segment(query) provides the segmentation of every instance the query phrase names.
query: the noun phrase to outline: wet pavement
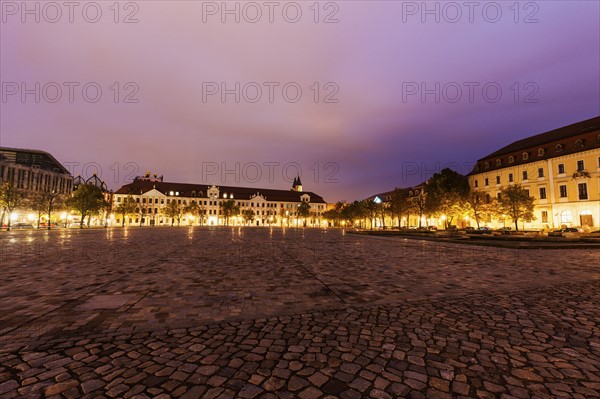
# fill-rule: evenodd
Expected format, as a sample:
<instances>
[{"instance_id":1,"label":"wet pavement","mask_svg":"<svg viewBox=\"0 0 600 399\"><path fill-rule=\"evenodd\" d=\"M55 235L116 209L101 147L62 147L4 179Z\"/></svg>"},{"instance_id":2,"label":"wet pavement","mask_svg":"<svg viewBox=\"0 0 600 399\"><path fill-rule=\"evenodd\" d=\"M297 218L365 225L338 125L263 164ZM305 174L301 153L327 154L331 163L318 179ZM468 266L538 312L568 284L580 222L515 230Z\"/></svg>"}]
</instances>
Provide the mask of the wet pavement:
<instances>
[{"instance_id":1,"label":"wet pavement","mask_svg":"<svg viewBox=\"0 0 600 399\"><path fill-rule=\"evenodd\" d=\"M332 230L185 227L1 232L0 242L0 397L75 397L274 398L461 398L600 398L600 250L523 250L351 235Z\"/></svg>"}]
</instances>

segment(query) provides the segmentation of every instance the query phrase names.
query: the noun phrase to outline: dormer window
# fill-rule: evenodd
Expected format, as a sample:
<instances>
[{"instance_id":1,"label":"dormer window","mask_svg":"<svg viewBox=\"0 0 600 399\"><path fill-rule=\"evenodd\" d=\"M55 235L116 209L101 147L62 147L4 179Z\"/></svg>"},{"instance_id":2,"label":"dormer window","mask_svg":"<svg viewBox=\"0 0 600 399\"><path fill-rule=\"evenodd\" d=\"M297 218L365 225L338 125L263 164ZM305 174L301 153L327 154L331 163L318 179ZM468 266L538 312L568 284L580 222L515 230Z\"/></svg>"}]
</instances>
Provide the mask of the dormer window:
<instances>
[{"instance_id":1,"label":"dormer window","mask_svg":"<svg viewBox=\"0 0 600 399\"><path fill-rule=\"evenodd\" d=\"M508 163L510 164L514 163L515 159L514 156L509 156L508 159Z\"/></svg>"},{"instance_id":2,"label":"dormer window","mask_svg":"<svg viewBox=\"0 0 600 399\"><path fill-rule=\"evenodd\" d=\"M575 148L583 148L584 146L584 140L580 139L579 139L575 141Z\"/></svg>"},{"instance_id":3,"label":"dormer window","mask_svg":"<svg viewBox=\"0 0 600 399\"><path fill-rule=\"evenodd\" d=\"M562 152L564 149L564 145L562 144L557 144L555 148L555 151L558 152Z\"/></svg>"},{"instance_id":4,"label":"dormer window","mask_svg":"<svg viewBox=\"0 0 600 399\"><path fill-rule=\"evenodd\" d=\"M490 165L489 162L485 162L485 169L489 169Z\"/></svg>"},{"instance_id":5,"label":"dormer window","mask_svg":"<svg viewBox=\"0 0 600 399\"><path fill-rule=\"evenodd\" d=\"M226 200L227 196L227 193L224 193L223 195L223 199L224 197Z\"/></svg>"},{"instance_id":6,"label":"dormer window","mask_svg":"<svg viewBox=\"0 0 600 399\"><path fill-rule=\"evenodd\" d=\"M540 148L539 150L538 148L538 156L540 157L544 156L546 151L545 150L544 148Z\"/></svg>"},{"instance_id":7,"label":"dormer window","mask_svg":"<svg viewBox=\"0 0 600 399\"><path fill-rule=\"evenodd\" d=\"M498 167L502 165L502 161L499 159L497 159L496 162L496 166L498 166Z\"/></svg>"},{"instance_id":8,"label":"dormer window","mask_svg":"<svg viewBox=\"0 0 600 399\"><path fill-rule=\"evenodd\" d=\"M525 152L522 154L522 158L524 161L529 159L529 154L528 152Z\"/></svg>"}]
</instances>

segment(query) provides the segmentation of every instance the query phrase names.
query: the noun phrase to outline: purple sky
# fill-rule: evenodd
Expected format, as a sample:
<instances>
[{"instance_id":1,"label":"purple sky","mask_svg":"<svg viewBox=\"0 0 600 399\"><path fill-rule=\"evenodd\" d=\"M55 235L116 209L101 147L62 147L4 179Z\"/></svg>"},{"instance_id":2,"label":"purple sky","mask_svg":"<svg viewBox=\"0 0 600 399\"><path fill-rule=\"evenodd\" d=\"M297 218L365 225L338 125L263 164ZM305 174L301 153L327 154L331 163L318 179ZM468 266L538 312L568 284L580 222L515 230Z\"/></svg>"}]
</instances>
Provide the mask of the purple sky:
<instances>
[{"instance_id":1,"label":"purple sky","mask_svg":"<svg viewBox=\"0 0 600 399\"><path fill-rule=\"evenodd\" d=\"M310 2L298 2L303 13L299 23L290 23L283 18L283 1L274 11L272 24L265 6L259 23L247 22L256 13L248 8L238 24L230 14L224 24L220 15L202 15L215 3L196 1L137 1L136 24L114 23L113 1L99 2L103 15L97 24L85 21L81 6L73 11L74 22L69 24L67 7L58 23L49 23L56 10L40 10L40 23L31 15L22 15L21 2L2 2L1 49L1 146L44 149L71 166L74 174L91 174L96 164L110 188L119 188L133 172L155 171L171 181L288 188L296 166L300 166L305 190L318 192L329 202L364 198L377 192L418 183L448 164L467 174L474 161L517 139L600 115L600 3L596 1L547 1L520 3L518 17L511 1L499 2L502 14L494 24L496 10L482 1L471 16L463 5L461 19L452 24L456 9L443 8L448 2L429 2L429 7L439 6L439 24L433 15L409 14L422 2L366 1L336 2L338 10L321 2L318 24ZM232 89L236 83L258 82L263 88L262 98L254 103L228 95L224 104L218 94L202 99L205 82L225 83ZM63 87L62 97L55 104L28 94L22 102L21 93L10 93L24 81L29 88L55 81ZM104 91L97 104L84 100L81 87L95 81ZM280 88L291 81L302 87L302 96L296 104L285 100ZM425 97L407 92L424 83L433 90L437 81L440 85L440 102L431 93ZM127 81L136 83L138 103L124 103ZM78 82L72 104L64 82ZM323 98L337 86L336 103L323 103ZM320 102L314 103L312 84L320 82ZM272 103L265 82L278 82ZM113 82L121 83L119 102L114 102ZM477 83L472 102L465 82ZM326 24L321 21L332 12L339 22ZM47 100L55 96L54 86L46 86ZM497 102L492 102L497 86L503 91ZM120 10L121 21L135 9ZM288 7L286 18L294 18L294 8ZM95 10L88 8L85 17L93 19ZM260 164L261 181L253 182ZM223 166L233 171L224 176L220 173ZM456 85L462 88L462 97L457 98ZM256 96L251 87L247 97ZM523 102L528 96L537 102Z\"/></svg>"}]
</instances>

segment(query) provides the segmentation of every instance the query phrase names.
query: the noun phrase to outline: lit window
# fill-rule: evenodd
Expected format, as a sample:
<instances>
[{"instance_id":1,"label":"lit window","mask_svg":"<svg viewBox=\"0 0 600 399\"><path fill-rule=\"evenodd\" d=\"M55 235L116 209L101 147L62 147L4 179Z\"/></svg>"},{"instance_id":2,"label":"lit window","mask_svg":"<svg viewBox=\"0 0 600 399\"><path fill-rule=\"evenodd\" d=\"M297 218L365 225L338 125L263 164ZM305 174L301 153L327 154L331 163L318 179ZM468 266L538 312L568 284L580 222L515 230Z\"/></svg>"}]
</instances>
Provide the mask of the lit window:
<instances>
[{"instance_id":1,"label":"lit window","mask_svg":"<svg viewBox=\"0 0 600 399\"><path fill-rule=\"evenodd\" d=\"M172 196L174 195L174 192L172 191L170 191L169 195Z\"/></svg>"},{"instance_id":2,"label":"lit window","mask_svg":"<svg viewBox=\"0 0 600 399\"><path fill-rule=\"evenodd\" d=\"M572 218L572 214L570 210L566 210L560 213L562 214L560 215L561 219L561 223L572 223L573 219Z\"/></svg>"},{"instance_id":3,"label":"lit window","mask_svg":"<svg viewBox=\"0 0 600 399\"><path fill-rule=\"evenodd\" d=\"M226 200L227 196L227 193L224 193L223 195L223 199L224 197Z\"/></svg>"}]
</instances>

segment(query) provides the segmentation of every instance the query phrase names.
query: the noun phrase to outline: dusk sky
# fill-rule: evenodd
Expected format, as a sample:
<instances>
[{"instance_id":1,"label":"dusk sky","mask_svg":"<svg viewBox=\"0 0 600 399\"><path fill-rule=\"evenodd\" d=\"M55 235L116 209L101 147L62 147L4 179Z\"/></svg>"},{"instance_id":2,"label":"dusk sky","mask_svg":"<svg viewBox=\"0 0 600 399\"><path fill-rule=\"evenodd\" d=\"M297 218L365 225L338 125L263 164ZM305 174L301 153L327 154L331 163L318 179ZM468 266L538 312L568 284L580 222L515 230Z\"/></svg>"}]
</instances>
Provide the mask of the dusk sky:
<instances>
[{"instance_id":1,"label":"dusk sky","mask_svg":"<svg viewBox=\"0 0 600 399\"><path fill-rule=\"evenodd\" d=\"M103 15L93 24L96 10L80 2L69 23L69 9L62 7L62 19L42 2L27 2L40 7L40 21L23 11L21 2L2 1L1 62L2 97L0 123L2 146L45 150L72 169L74 175L91 174L95 167L113 190L146 171L164 175L167 181L274 188L290 188L296 166L301 168L304 190L317 192L329 202L360 199L399 186L415 185L448 164L466 175L476 160L515 140L600 115L600 1L558 1L481 3L471 11L459 1L454 9L445 2L427 2L430 8L438 7L439 15L423 14L422 2L376 1L302 2L275 2L271 22L268 8L259 1L253 9L244 3L228 2L229 8L240 7L240 18L221 12L222 2L182 1L122 2L117 16L112 1L96 2ZM39 81L39 104L34 94L21 95L24 87L34 92ZM221 83L232 91L222 100ZM93 103L96 87L101 87L102 97ZM239 101L235 98L236 82L240 82ZM73 99L65 82L73 82ZM422 83L431 91L422 98ZM272 102L266 82L273 88ZM138 22L123 23L128 16ZM81 90L87 84L87 99ZM59 98L56 87L63 87Z\"/></svg>"}]
</instances>

